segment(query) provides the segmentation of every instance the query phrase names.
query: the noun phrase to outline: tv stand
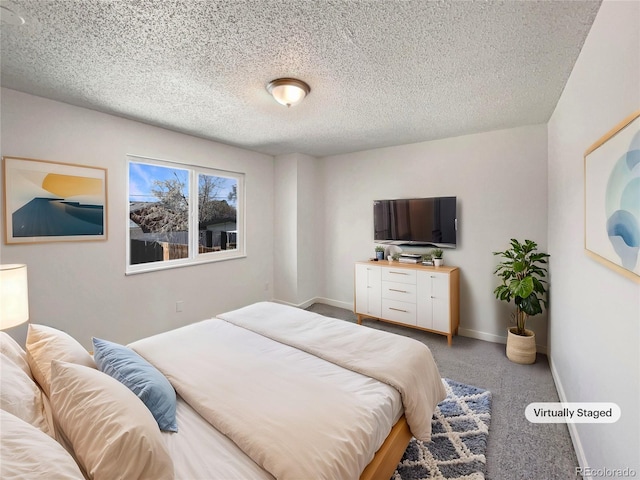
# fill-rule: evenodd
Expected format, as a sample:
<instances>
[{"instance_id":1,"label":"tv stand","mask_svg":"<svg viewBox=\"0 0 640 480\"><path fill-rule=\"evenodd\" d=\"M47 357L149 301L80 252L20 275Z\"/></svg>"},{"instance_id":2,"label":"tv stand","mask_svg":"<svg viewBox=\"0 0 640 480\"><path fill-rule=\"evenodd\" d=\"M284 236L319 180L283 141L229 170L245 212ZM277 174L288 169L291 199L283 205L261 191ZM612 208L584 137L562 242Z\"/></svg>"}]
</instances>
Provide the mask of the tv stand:
<instances>
[{"instance_id":1,"label":"tv stand","mask_svg":"<svg viewBox=\"0 0 640 480\"><path fill-rule=\"evenodd\" d=\"M417 329L431 332L447 336L448 345L452 345L452 337L458 333L459 319L459 268L446 266L436 267L395 262L379 262L366 261L355 263L355 294L354 311L357 316L358 325L362 323L363 318L372 318Z\"/></svg>"}]
</instances>

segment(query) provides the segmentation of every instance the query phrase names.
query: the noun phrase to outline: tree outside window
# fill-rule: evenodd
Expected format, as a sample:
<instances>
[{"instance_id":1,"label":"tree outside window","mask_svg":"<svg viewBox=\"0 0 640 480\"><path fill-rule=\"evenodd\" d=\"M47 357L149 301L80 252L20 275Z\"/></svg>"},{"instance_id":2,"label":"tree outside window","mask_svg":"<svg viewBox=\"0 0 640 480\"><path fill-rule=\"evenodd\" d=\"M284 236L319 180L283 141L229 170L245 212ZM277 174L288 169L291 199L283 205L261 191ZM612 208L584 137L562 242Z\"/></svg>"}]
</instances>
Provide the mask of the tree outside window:
<instances>
[{"instance_id":1,"label":"tree outside window","mask_svg":"<svg viewBox=\"0 0 640 480\"><path fill-rule=\"evenodd\" d=\"M243 184L243 174L142 159L129 159L129 215L127 272L132 273L174 266L244 256L241 240L242 235L239 221L242 216L239 211L238 193Z\"/></svg>"}]
</instances>

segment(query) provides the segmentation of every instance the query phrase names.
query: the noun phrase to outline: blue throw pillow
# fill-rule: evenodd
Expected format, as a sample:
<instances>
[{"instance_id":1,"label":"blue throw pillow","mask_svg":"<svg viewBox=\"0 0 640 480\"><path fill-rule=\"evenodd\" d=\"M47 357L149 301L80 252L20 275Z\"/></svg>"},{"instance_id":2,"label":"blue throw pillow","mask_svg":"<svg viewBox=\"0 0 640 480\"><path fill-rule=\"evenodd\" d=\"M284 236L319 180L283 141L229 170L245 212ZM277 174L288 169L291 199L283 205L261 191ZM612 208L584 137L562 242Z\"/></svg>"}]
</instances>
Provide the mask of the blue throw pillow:
<instances>
[{"instance_id":1,"label":"blue throw pillow","mask_svg":"<svg viewBox=\"0 0 640 480\"><path fill-rule=\"evenodd\" d=\"M165 376L145 359L129 348L122 345L93 337L94 353L94 360L99 369L122 383L135 393L144 403L151 412L161 430L166 431L177 432L176 413L176 397L175 390Z\"/></svg>"}]
</instances>

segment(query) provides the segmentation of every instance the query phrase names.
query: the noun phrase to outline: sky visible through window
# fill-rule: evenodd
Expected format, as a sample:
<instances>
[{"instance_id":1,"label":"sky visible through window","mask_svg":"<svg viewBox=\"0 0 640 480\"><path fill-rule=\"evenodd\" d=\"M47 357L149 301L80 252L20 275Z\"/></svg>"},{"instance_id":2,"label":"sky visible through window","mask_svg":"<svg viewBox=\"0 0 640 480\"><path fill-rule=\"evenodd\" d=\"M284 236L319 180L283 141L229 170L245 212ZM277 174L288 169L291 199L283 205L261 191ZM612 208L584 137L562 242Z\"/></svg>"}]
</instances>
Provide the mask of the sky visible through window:
<instances>
[{"instance_id":1,"label":"sky visible through window","mask_svg":"<svg viewBox=\"0 0 640 480\"><path fill-rule=\"evenodd\" d=\"M154 202L158 200L151 192L154 185L154 180L158 180L163 181L178 178L184 185L183 195L188 196L188 171L182 169L132 162L129 163L129 202ZM231 178L217 177L221 179L219 183L220 188L216 200L225 200L231 205L236 206L236 199L229 200L229 193L231 193L233 185L237 184L237 180Z\"/></svg>"}]
</instances>

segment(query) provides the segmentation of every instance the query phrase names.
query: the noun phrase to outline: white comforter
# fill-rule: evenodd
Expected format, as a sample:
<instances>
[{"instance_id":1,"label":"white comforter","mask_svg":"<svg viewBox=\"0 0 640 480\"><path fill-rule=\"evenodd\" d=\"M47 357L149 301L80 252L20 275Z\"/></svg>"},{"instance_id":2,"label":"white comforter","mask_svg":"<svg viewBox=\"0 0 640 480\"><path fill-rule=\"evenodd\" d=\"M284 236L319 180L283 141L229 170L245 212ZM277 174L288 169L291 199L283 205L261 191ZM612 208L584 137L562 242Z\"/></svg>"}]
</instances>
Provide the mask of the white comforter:
<instances>
[{"instance_id":1,"label":"white comforter","mask_svg":"<svg viewBox=\"0 0 640 480\"><path fill-rule=\"evenodd\" d=\"M393 386L400 392L409 424L415 437L428 440L430 432L430 420L436 404L445 397L437 369L428 349L419 342L318 315L295 308L264 302L221 315L219 319L208 320L136 342L131 346L166 375L182 397L209 422L231 439L255 462L278 479L325 478L357 478L390 429L389 414L383 415L384 409L393 409L393 388L382 395L379 389L347 388L330 375L319 377L307 368L312 364L304 361L289 362L286 355L274 355L273 350L282 350L287 344ZM267 341L263 335L273 338L277 342Z\"/></svg>"}]
</instances>

